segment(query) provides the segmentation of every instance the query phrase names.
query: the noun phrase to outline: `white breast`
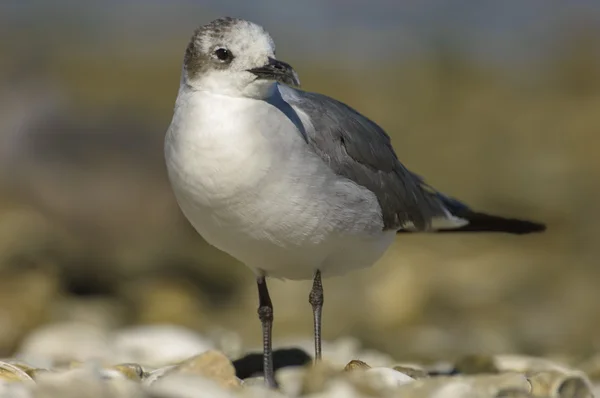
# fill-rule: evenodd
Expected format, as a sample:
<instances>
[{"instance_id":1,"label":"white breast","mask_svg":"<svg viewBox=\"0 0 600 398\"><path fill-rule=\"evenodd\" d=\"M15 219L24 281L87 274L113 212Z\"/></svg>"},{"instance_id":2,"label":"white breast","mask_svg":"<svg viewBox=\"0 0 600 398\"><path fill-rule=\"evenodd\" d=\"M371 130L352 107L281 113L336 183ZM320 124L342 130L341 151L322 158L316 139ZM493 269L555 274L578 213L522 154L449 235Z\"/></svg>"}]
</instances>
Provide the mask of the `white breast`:
<instances>
[{"instance_id":1,"label":"white breast","mask_svg":"<svg viewBox=\"0 0 600 398\"><path fill-rule=\"evenodd\" d=\"M165 141L165 153L170 180L180 207L193 226L208 242L233 256L258 272L291 279L308 279L317 268L325 274L337 274L353 268L368 266L380 256L393 239L394 233L383 233L379 208L375 196L369 191L335 175L308 147L292 122L269 103L252 99L228 97L196 92L180 94L174 117Z\"/></svg>"}]
</instances>

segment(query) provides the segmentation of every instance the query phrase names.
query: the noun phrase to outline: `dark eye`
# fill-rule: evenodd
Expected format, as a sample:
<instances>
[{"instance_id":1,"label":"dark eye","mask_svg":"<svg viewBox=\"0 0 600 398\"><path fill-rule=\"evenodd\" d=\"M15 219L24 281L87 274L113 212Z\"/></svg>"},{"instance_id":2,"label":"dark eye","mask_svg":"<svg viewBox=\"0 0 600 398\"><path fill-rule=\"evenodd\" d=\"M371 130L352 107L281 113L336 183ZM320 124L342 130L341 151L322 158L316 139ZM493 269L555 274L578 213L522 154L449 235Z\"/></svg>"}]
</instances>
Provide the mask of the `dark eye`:
<instances>
[{"instance_id":1,"label":"dark eye","mask_svg":"<svg viewBox=\"0 0 600 398\"><path fill-rule=\"evenodd\" d=\"M229 61L233 58L232 54L228 49L220 47L221 48L217 48L214 52L215 56L221 61Z\"/></svg>"}]
</instances>

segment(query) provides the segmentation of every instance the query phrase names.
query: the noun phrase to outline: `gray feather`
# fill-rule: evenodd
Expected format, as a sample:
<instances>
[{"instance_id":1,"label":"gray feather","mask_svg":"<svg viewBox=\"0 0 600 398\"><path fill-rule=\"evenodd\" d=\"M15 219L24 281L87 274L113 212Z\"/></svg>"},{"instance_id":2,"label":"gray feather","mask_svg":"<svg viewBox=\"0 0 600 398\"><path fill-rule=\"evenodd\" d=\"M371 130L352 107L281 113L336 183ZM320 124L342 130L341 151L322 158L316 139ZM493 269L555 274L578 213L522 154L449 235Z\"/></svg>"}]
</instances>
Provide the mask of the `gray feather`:
<instances>
[{"instance_id":1,"label":"gray feather","mask_svg":"<svg viewBox=\"0 0 600 398\"><path fill-rule=\"evenodd\" d=\"M389 136L375 123L348 106L329 97L320 94L307 92L280 85L279 90L283 100L289 104L296 114L304 114L310 119L310 123L302 123L303 134L309 146L337 173L372 191L376 196L381 207L385 229L399 229L408 224L412 224L417 230L426 230L430 228L434 218L446 217L447 213L438 197L425 187L421 179L405 168L398 159L393 149Z\"/></svg>"}]
</instances>

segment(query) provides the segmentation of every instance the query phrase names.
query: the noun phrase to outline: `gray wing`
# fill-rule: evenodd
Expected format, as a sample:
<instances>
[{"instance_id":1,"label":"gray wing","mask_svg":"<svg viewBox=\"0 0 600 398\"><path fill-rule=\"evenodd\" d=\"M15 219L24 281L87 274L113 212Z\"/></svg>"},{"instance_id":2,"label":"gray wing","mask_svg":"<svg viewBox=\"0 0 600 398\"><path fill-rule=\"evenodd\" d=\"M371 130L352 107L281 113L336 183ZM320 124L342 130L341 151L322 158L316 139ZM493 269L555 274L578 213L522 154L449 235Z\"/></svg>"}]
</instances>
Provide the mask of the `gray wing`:
<instances>
[{"instance_id":1,"label":"gray wing","mask_svg":"<svg viewBox=\"0 0 600 398\"><path fill-rule=\"evenodd\" d=\"M285 86L280 86L281 97L298 113L303 113L309 118L311 123L304 123L304 134L308 144L331 168L337 174L343 176L368 189L376 195L382 210L384 229L398 229L410 225L418 230L425 230L430 228L434 219L447 217L448 213L434 191L423 183L422 179L405 168L398 159L392 147L389 136L376 124L350 107L329 97L319 94L301 91Z\"/></svg>"}]
</instances>

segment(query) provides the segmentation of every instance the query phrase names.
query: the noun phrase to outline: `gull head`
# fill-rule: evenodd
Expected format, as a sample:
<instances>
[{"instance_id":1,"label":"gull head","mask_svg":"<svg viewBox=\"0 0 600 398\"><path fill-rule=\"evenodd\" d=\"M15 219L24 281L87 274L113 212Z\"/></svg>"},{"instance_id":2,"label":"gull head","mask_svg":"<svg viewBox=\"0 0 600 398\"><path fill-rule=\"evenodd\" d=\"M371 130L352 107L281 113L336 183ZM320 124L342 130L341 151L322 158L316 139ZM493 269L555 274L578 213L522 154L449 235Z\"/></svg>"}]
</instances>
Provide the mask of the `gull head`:
<instances>
[{"instance_id":1,"label":"gull head","mask_svg":"<svg viewBox=\"0 0 600 398\"><path fill-rule=\"evenodd\" d=\"M225 17L213 21L197 29L191 39L186 50L183 65L182 84L194 90L206 91L212 93L239 97L262 98L269 96L277 82L293 86L300 86L298 76L291 66L275 58L275 45L269 33L262 27L251 22L235 18Z\"/></svg>"}]
</instances>

